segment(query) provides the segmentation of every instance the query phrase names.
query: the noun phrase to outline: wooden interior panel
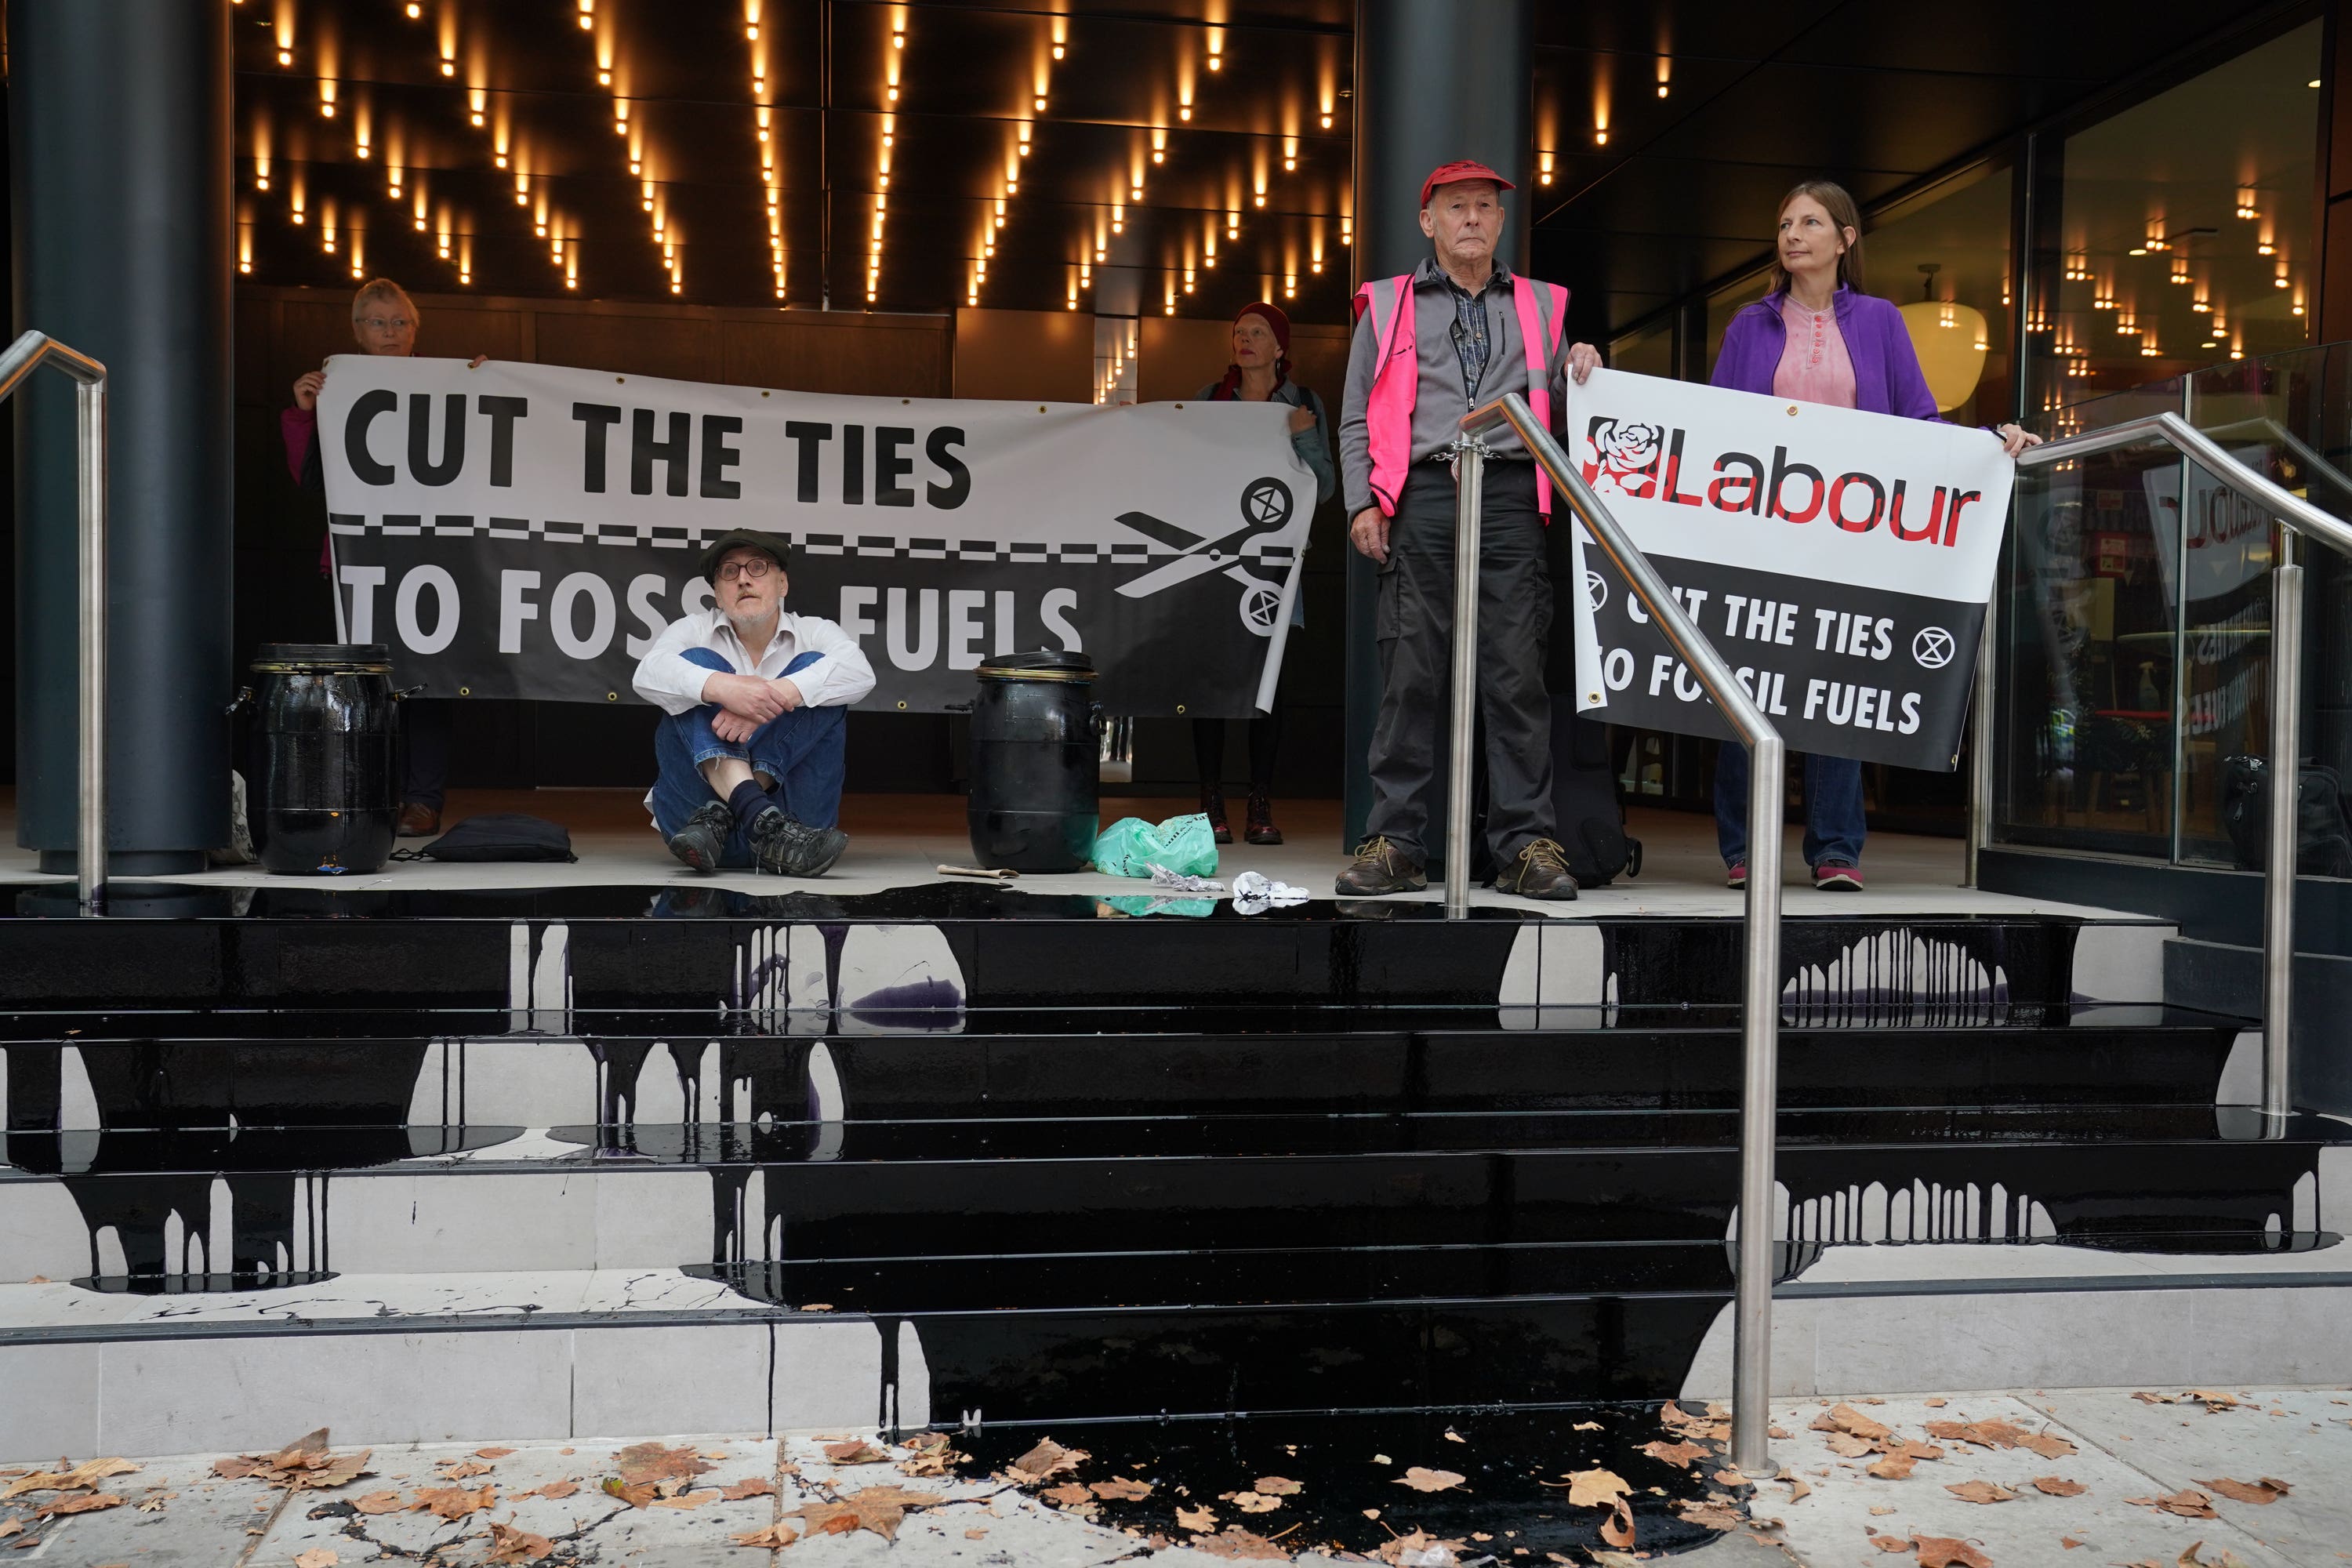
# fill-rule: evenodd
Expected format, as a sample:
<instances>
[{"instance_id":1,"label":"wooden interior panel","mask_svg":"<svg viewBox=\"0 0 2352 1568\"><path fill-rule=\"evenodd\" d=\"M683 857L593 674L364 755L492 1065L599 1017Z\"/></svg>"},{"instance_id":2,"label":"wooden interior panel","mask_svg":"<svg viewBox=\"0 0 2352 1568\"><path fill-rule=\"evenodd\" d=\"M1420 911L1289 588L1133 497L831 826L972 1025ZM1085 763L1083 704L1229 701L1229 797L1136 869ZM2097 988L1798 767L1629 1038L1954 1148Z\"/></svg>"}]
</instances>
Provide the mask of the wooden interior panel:
<instances>
[{"instance_id":1,"label":"wooden interior panel","mask_svg":"<svg viewBox=\"0 0 2352 1568\"><path fill-rule=\"evenodd\" d=\"M954 316L952 395L959 398L1091 403L1093 395L1095 316L1080 311L1021 311L961 308Z\"/></svg>"}]
</instances>

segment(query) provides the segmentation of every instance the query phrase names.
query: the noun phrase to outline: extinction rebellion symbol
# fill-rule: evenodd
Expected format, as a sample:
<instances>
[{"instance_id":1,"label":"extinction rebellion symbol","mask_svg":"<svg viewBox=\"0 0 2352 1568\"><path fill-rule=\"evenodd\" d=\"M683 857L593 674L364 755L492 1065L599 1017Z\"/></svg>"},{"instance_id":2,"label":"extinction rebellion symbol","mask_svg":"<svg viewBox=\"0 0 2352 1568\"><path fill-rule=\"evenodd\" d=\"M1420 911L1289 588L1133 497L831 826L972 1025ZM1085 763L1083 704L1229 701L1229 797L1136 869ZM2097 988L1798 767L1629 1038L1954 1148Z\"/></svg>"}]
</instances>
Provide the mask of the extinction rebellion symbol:
<instances>
[{"instance_id":1,"label":"extinction rebellion symbol","mask_svg":"<svg viewBox=\"0 0 2352 1568\"><path fill-rule=\"evenodd\" d=\"M1916 662L1925 668L1934 669L1944 668L1951 662L1956 651L1956 642L1951 633L1942 627L1929 626L1916 634L1912 646L1912 652Z\"/></svg>"}]
</instances>

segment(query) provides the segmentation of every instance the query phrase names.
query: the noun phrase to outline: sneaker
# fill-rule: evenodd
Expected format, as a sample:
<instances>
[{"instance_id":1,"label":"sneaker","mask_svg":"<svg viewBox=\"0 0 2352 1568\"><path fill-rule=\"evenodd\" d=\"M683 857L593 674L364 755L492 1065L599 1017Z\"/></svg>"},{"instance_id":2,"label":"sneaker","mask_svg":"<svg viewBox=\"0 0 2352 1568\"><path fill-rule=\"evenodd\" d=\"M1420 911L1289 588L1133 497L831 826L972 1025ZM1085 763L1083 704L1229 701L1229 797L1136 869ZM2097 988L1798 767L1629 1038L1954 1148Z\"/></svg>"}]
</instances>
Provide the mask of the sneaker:
<instances>
[{"instance_id":1,"label":"sneaker","mask_svg":"<svg viewBox=\"0 0 2352 1568\"><path fill-rule=\"evenodd\" d=\"M1408 858L1405 853L1383 837L1369 837L1356 851L1354 863L1335 880L1335 892L1342 897L1375 896L1426 889L1427 880L1423 865Z\"/></svg>"},{"instance_id":2,"label":"sneaker","mask_svg":"<svg viewBox=\"0 0 2352 1568\"><path fill-rule=\"evenodd\" d=\"M1248 798L1244 836L1247 843L1255 846L1278 846L1284 843L1283 836L1271 818L1270 804L1266 797L1254 793Z\"/></svg>"},{"instance_id":3,"label":"sneaker","mask_svg":"<svg viewBox=\"0 0 2352 1568\"><path fill-rule=\"evenodd\" d=\"M1231 845L1234 841L1227 816L1223 797L1220 790L1203 790L1201 801L1201 811L1208 819L1213 834L1214 843L1223 846Z\"/></svg>"},{"instance_id":4,"label":"sneaker","mask_svg":"<svg viewBox=\"0 0 2352 1568\"><path fill-rule=\"evenodd\" d=\"M1726 886L1736 890L1744 890L1748 884L1748 868L1745 861L1732 863L1727 869Z\"/></svg>"},{"instance_id":5,"label":"sneaker","mask_svg":"<svg viewBox=\"0 0 2352 1568\"><path fill-rule=\"evenodd\" d=\"M1814 885L1817 889L1834 891L1864 891L1864 879L1858 868L1848 863L1829 861L1813 868Z\"/></svg>"},{"instance_id":6,"label":"sneaker","mask_svg":"<svg viewBox=\"0 0 2352 1568\"><path fill-rule=\"evenodd\" d=\"M1532 839L1509 864L1496 873L1493 885L1497 890L1539 900L1573 900L1578 897L1578 884L1569 869L1561 846L1549 838Z\"/></svg>"},{"instance_id":7,"label":"sneaker","mask_svg":"<svg viewBox=\"0 0 2352 1568\"><path fill-rule=\"evenodd\" d=\"M819 877L837 860L848 843L848 835L837 829L819 829L799 822L772 806L757 816L747 834L758 868L772 874L800 877Z\"/></svg>"},{"instance_id":8,"label":"sneaker","mask_svg":"<svg viewBox=\"0 0 2352 1568\"><path fill-rule=\"evenodd\" d=\"M677 858L697 871L708 873L719 869L724 848L734 825L734 815L727 804L713 798L698 807L677 835L668 839L668 848Z\"/></svg>"}]
</instances>

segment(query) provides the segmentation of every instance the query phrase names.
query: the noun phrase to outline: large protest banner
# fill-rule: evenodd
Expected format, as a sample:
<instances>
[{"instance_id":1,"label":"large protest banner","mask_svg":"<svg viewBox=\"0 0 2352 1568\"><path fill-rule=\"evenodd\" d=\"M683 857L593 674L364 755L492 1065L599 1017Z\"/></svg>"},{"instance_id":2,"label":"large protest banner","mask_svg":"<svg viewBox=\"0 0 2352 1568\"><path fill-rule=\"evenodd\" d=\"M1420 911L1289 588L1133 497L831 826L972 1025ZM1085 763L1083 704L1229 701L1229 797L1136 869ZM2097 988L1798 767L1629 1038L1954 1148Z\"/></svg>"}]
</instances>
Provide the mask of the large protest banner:
<instances>
[{"instance_id":1,"label":"large protest banner","mask_svg":"<svg viewBox=\"0 0 2352 1568\"><path fill-rule=\"evenodd\" d=\"M630 702L634 664L666 623L710 603L694 563L704 542L732 526L775 531L794 542L788 608L836 620L859 637L879 679L865 709L935 712L972 700L974 668L991 654L1040 648L1085 650L1101 672L1094 695L1108 712L1239 717L1271 702L1314 503L1315 481L1290 447L1285 407L1223 402L1126 407L817 395L519 363L340 355L331 360L318 413L341 628L347 640L388 642L398 676L438 694Z\"/></svg>"},{"instance_id":2,"label":"large protest banner","mask_svg":"<svg viewBox=\"0 0 2352 1568\"><path fill-rule=\"evenodd\" d=\"M1790 750L1946 771L1954 769L2015 468L1988 432L1601 370L1570 395L1568 455L1778 728ZM1601 650L1602 717L1615 723L1729 738L1733 731L1598 551L1589 552L1585 586Z\"/></svg>"}]
</instances>

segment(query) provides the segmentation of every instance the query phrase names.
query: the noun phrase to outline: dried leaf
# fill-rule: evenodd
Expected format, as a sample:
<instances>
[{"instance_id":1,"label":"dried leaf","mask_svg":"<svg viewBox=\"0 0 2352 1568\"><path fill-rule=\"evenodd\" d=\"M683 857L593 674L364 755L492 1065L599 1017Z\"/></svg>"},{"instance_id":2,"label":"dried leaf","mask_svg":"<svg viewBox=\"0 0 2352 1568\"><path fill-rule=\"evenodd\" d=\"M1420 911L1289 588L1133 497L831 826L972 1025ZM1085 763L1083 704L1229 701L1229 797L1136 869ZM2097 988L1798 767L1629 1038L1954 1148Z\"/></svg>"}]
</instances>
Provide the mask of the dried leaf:
<instances>
[{"instance_id":1,"label":"dried leaf","mask_svg":"<svg viewBox=\"0 0 2352 1568\"><path fill-rule=\"evenodd\" d=\"M492 1473L494 1466L470 1459L455 1462L442 1461L445 1479L454 1481Z\"/></svg>"},{"instance_id":2,"label":"dried leaf","mask_svg":"<svg viewBox=\"0 0 2352 1568\"><path fill-rule=\"evenodd\" d=\"M614 1458L615 1469L622 1483L628 1488L656 1483L665 1479L690 1480L711 1468L690 1444L671 1449L656 1442L645 1442L624 1448Z\"/></svg>"},{"instance_id":3,"label":"dried leaf","mask_svg":"<svg viewBox=\"0 0 2352 1568\"><path fill-rule=\"evenodd\" d=\"M2062 1536L2060 1543L2063 1550L2070 1551L2081 1547L2084 1542L2071 1536Z\"/></svg>"},{"instance_id":4,"label":"dried leaf","mask_svg":"<svg viewBox=\"0 0 2352 1568\"><path fill-rule=\"evenodd\" d=\"M1634 1544L1635 1535L1634 1521L1628 1503L1622 1496L1611 1499L1612 1516L1601 1523L1600 1532L1604 1542L1610 1546L1622 1549L1631 1548Z\"/></svg>"},{"instance_id":5,"label":"dried leaf","mask_svg":"<svg viewBox=\"0 0 2352 1568\"><path fill-rule=\"evenodd\" d=\"M606 1494L626 1503L630 1508L641 1510L649 1507L659 1496L656 1483L650 1481L631 1485L616 1478L605 1478L601 1485L601 1489Z\"/></svg>"},{"instance_id":6,"label":"dried leaf","mask_svg":"<svg viewBox=\"0 0 2352 1568\"><path fill-rule=\"evenodd\" d=\"M0 1540L22 1531L25 1527L21 1520L13 1518L0 1522Z\"/></svg>"},{"instance_id":7,"label":"dried leaf","mask_svg":"<svg viewBox=\"0 0 2352 1568\"><path fill-rule=\"evenodd\" d=\"M2007 1421L1991 1420L1968 1423L1942 1421L1925 1423L1925 1429L1930 1436L1940 1440L1962 1442L1991 1448L2006 1448L2019 1446L2029 1435L2025 1429Z\"/></svg>"},{"instance_id":8,"label":"dried leaf","mask_svg":"<svg viewBox=\"0 0 2352 1568\"><path fill-rule=\"evenodd\" d=\"M2196 1483L2234 1501L2262 1506L2266 1506L2289 1494L2291 1489L2286 1484L2266 1477L2254 1483L2242 1482L2225 1477L2212 1479L2200 1479Z\"/></svg>"},{"instance_id":9,"label":"dried leaf","mask_svg":"<svg viewBox=\"0 0 2352 1568\"><path fill-rule=\"evenodd\" d=\"M836 1465L853 1466L888 1462L891 1457L886 1452L876 1448L864 1439L824 1444L822 1449L826 1459Z\"/></svg>"},{"instance_id":10,"label":"dried leaf","mask_svg":"<svg viewBox=\"0 0 2352 1568\"><path fill-rule=\"evenodd\" d=\"M496 1483L486 1483L478 1490L468 1490L461 1487L421 1488L415 1490L416 1501L411 1505L410 1511L429 1511L445 1520L455 1521L464 1519L472 1512L490 1508L497 1500Z\"/></svg>"},{"instance_id":11,"label":"dried leaf","mask_svg":"<svg viewBox=\"0 0 2352 1568\"><path fill-rule=\"evenodd\" d=\"M1599 1431L1603 1429L1602 1424L1596 1421L1574 1423L1571 1430L1580 1431Z\"/></svg>"},{"instance_id":12,"label":"dried leaf","mask_svg":"<svg viewBox=\"0 0 2352 1568\"><path fill-rule=\"evenodd\" d=\"M1943 1408L1948 1404L1948 1400L1943 1397L1932 1397L1923 1401L1924 1405L1930 1408Z\"/></svg>"},{"instance_id":13,"label":"dried leaf","mask_svg":"<svg viewBox=\"0 0 2352 1568\"><path fill-rule=\"evenodd\" d=\"M1207 1506L1203 1505L1197 1508L1188 1510L1180 1507L1176 1511L1176 1521L1181 1528L1194 1531L1214 1531L1219 1525L1216 1517Z\"/></svg>"},{"instance_id":14,"label":"dried leaf","mask_svg":"<svg viewBox=\"0 0 2352 1568\"><path fill-rule=\"evenodd\" d=\"M1570 1473L1567 1478L1570 1483L1568 1501L1571 1506L1610 1508L1633 1489L1622 1478L1605 1468Z\"/></svg>"},{"instance_id":15,"label":"dried leaf","mask_svg":"<svg viewBox=\"0 0 2352 1568\"><path fill-rule=\"evenodd\" d=\"M1919 1568L1993 1568L1993 1563L1963 1540L1916 1535L1911 1538L1917 1550Z\"/></svg>"},{"instance_id":16,"label":"dried leaf","mask_svg":"<svg viewBox=\"0 0 2352 1568\"><path fill-rule=\"evenodd\" d=\"M1917 1461L1910 1456L1889 1455L1867 1467L1867 1473L1875 1478L1886 1479L1901 1479L1909 1478Z\"/></svg>"},{"instance_id":17,"label":"dried leaf","mask_svg":"<svg viewBox=\"0 0 2352 1568\"><path fill-rule=\"evenodd\" d=\"M1802 1499L1810 1495L1813 1489L1811 1485L1801 1478L1790 1478L1791 1493L1789 1500L1792 1502Z\"/></svg>"},{"instance_id":18,"label":"dried leaf","mask_svg":"<svg viewBox=\"0 0 2352 1568\"><path fill-rule=\"evenodd\" d=\"M2131 1397L2137 1401L2151 1405L2171 1405L2179 1402L2170 1396L2147 1392L2135 1392Z\"/></svg>"},{"instance_id":19,"label":"dried leaf","mask_svg":"<svg viewBox=\"0 0 2352 1568\"><path fill-rule=\"evenodd\" d=\"M1017 1484L1032 1484L1060 1473L1074 1470L1089 1457L1087 1451L1065 1448L1048 1437L1041 1440L1036 1446L1007 1467L1008 1476Z\"/></svg>"},{"instance_id":20,"label":"dried leaf","mask_svg":"<svg viewBox=\"0 0 2352 1568\"><path fill-rule=\"evenodd\" d=\"M297 1553L292 1560L294 1568L334 1568L340 1562L340 1554L331 1548L320 1547Z\"/></svg>"},{"instance_id":21,"label":"dried leaf","mask_svg":"<svg viewBox=\"0 0 2352 1568\"><path fill-rule=\"evenodd\" d=\"M2247 1403L2235 1394L2218 1391L2191 1389L2183 1397L2204 1405L2210 1414L2240 1406Z\"/></svg>"},{"instance_id":22,"label":"dried leaf","mask_svg":"<svg viewBox=\"0 0 2352 1568\"><path fill-rule=\"evenodd\" d=\"M1129 1478L1115 1478L1092 1484L1090 1489L1097 1498L1125 1500L1139 1500L1150 1495L1154 1489L1151 1484ZM1269 1478L1258 1483L1260 1490L1265 1489L1268 1481L1276 1478Z\"/></svg>"},{"instance_id":23,"label":"dried leaf","mask_svg":"<svg viewBox=\"0 0 2352 1568\"><path fill-rule=\"evenodd\" d=\"M1278 1509L1281 1505L1279 1498L1264 1496L1254 1491L1245 1490L1229 1494L1223 1494L1223 1500L1231 1502L1240 1510L1246 1513L1262 1513Z\"/></svg>"},{"instance_id":24,"label":"dried leaf","mask_svg":"<svg viewBox=\"0 0 2352 1568\"><path fill-rule=\"evenodd\" d=\"M964 1532L965 1538L969 1540L978 1540L984 1539L988 1533L987 1527L969 1527Z\"/></svg>"},{"instance_id":25,"label":"dried leaf","mask_svg":"<svg viewBox=\"0 0 2352 1568\"><path fill-rule=\"evenodd\" d=\"M1868 1440L1890 1437L1893 1434L1891 1428L1853 1408L1851 1405L1841 1403L1813 1423L1814 1429L1843 1431Z\"/></svg>"},{"instance_id":26,"label":"dried leaf","mask_svg":"<svg viewBox=\"0 0 2352 1568\"><path fill-rule=\"evenodd\" d=\"M1455 1431L1449 1427L1444 1434L1444 1437L1447 1440L1458 1443L1464 1443L1467 1441L1460 1436Z\"/></svg>"},{"instance_id":27,"label":"dried leaf","mask_svg":"<svg viewBox=\"0 0 2352 1568\"><path fill-rule=\"evenodd\" d=\"M937 1506L946 1500L940 1494L911 1492L894 1484L870 1487L844 1497L838 1504L811 1503L785 1516L804 1518L810 1525L810 1533L847 1533L862 1528L892 1542L907 1510Z\"/></svg>"},{"instance_id":28,"label":"dried leaf","mask_svg":"<svg viewBox=\"0 0 2352 1568\"><path fill-rule=\"evenodd\" d=\"M1435 1470L1421 1467L1410 1467L1404 1476L1396 1479L1395 1484L1402 1484L1421 1492L1433 1492L1444 1490L1460 1485L1465 1479L1463 1475L1444 1470Z\"/></svg>"},{"instance_id":29,"label":"dried leaf","mask_svg":"<svg viewBox=\"0 0 2352 1568\"><path fill-rule=\"evenodd\" d=\"M2084 1485L2074 1480L2054 1476L2034 1479L2032 1484L2043 1493L2053 1496L2067 1497L2081 1495L2087 1489Z\"/></svg>"},{"instance_id":30,"label":"dried leaf","mask_svg":"<svg viewBox=\"0 0 2352 1568\"><path fill-rule=\"evenodd\" d=\"M1276 1476L1259 1478L1255 1484L1255 1489L1260 1494L1277 1497L1294 1495L1302 1490L1301 1483L1286 1478Z\"/></svg>"},{"instance_id":31,"label":"dried leaf","mask_svg":"<svg viewBox=\"0 0 2352 1568\"><path fill-rule=\"evenodd\" d=\"M1945 1489L1966 1501L1988 1505L2012 1500L2018 1496L2014 1491L1992 1482L1979 1479L1974 1479L1964 1482L1946 1484Z\"/></svg>"},{"instance_id":32,"label":"dried leaf","mask_svg":"<svg viewBox=\"0 0 2352 1568\"><path fill-rule=\"evenodd\" d=\"M1082 1506L1090 1503L1093 1495L1086 1484L1072 1481L1041 1491L1038 1495L1044 1500L1064 1508Z\"/></svg>"},{"instance_id":33,"label":"dried leaf","mask_svg":"<svg viewBox=\"0 0 2352 1568\"><path fill-rule=\"evenodd\" d=\"M1873 1535L1870 1539L1872 1544L1883 1552L1909 1552L1913 1547L1909 1540L1887 1535Z\"/></svg>"},{"instance_id":34,"label":"dried leaf","mask_svg":"<svg viewBox=\"0 0 2352 1568\"><path fill-rule=\"evenodd\" d=\"M110 1493L84 1494L58 1499L34 1510L37 1518L46 1518L95 1511L121 1506L126 1501L121 1496Z\"/></svg>"},{"instance_id":35,"label":"dried leaf","mask_svg":"<svg viewBox=\"0 0 2352 1568\"><path fill-rule=\"evenodd\" d=\"M1840 1432L1831 1435L1826 1440L1826 1446L1841 1458L1855 1458L1876 1451L1875 1446L1870 1441L1851 1434Z\"/></svg>"},{"instance_id":36,"label":"dried leaf","mask_svg":"<svg viewBox=\"0 0 2352 1568\"><path fill-rule=\"evenodd\" d=\"M2181 1517L2206 1519L2219 1518L2206 1495L2189 1489L2184 1489L2177 1493L2160 1494L2154 1498L2126 1499L2126 1502L2133 1505L2152 1507L2161 1511Z\"/></svg>"},{"instance_id":37,"label":"dried leaf","mask_svg":"<svg viewBox=\"0 0 2352 1568\"><path fill-rule=\"evenodd\" d=\"M398 1492L394 1490L380 1490L353 1499L352 1505L355 1511L362 1515L374 1515L398 1511L404 1506Z\"/></svg>"},{"instance_id":38,"label":"dried leaf","mask_svg":"<svg viewBox=\"0 0 2352 1568\"><path fill-rule=\"evenodd\" d=\"M1454 1550L1463 1544L1460 1541L1442 1540L1417 1530L1410 1534L1393 1537L1381 1547L1378 1554L1380 1562L1391 1564L1420 1564L1433 1561L1452 1561Z\"/></svg>"},{"instance_id":39,"label":"dried leaf","mask_svg":"<svg viewBox=\"0 0 2352 1568\"><path fill-rule=\"evenodd\" d=\"M1745 1522L1737 1512L1723 1502L1713 1500L1698 1501L1678 1500L1674 1506L1680 1516L1686 1521L1726 1532L1739 1528Z\"/></svg>"},{"instance_id":40,"label":"dried leaf","mask_svg":"<svg viewBox=\"0 0 2352 1568\"><path fill-rule=\"evenodd\" d=\"M774 1495L776 1490L774 1484L764 1478L750 1478L732 1484L721 1489L721 1498L730 1501L742 1500L755 1497Z\"/></svg>"},{"instance_id":41,"label":"dried leaf","mask_svg":"<svg viewBox=\"0 0 2352 1568\"><path fill-rule=\"evenodd\" d=\"M97 1481L114 1475L135 1472L139 1466L120 1457L90 1459L79 1466L58 1471L37 1471L22 1475L0 1490L0 1500L37 1491L83 1489L93 1488Z\"/></svg>"},{"instance_id":42,"label":"dried leaf","mask_svg":"<svg viewBox=\"0 0 2352 1568\"><path fill-rule=\"evenodd\" d=\"M1290 1552L1275 1542L1234 1524L1217 1536L1199 1538L1189 1543L1192 1547L1213 1556L1237 1560L1290 1561Z\"/></svg>"},{"instance_id":43,"label":"dried leaf","mask_svg":"<svg viewBox=\"0 0 2352 1568\"><path fill-rule=\"evenodd\" d=\"M749 1547L774 1549L793 1545L799 1538L799 1532L791 1526L779 1522L753 1531L734 1535L731 1539L735 1545Z\"/></svg>"},{"instance_id":44,"label":"dried leaf","mask_svg":"<svg viewBox=\"0 0 2352 1568\"><path fill-rule=\"evenodd\" d=\"M1640 1451L1678 1468L1687 1470L1695 1461L1708 1457L1710 1450L1699 1445L1685 1441L1669 1444L1660 1441L1653 1441L1643 1446Z\"/></svg>"},{"instance_id":45,"label":"dried leaf","mask_svg":"<svg viewBox=\"0 0 2352 1568\"><path fill-rule=\"evenodd\" d=\"M509 1494L511 1500L533 1496L552 1500L560 1500L575 1494L581 1489L578 1482L568 1479L544 1484L538 1488Z\"/></svg>"},{"instance_id":46,"label":"dried leaf","mask_svg":"<svg viewBox=\"0 0 2352 1568\"><path fill-rule=\"evenodd\" d=\"M515 1448L500 1447L486 1447L474 1451L476 1457L486 1459L495 1459L506 1457L515 1452Z\"/></svg>"},{"instance_id":47,"label":"dried leaf","mask_svg":"<svg viewBox=\"0 0 2352 1568\"><path fill-rule=\"evenodd\" d=\"M490 1550L483 1561L491 1564L526 1563L536 1562L551 1554L554 1549L552 1542L547 1537L524 1531L512 1525L492 1521L488 1527Z\"/></svg>"},{"instance_id":48,"label":"dried leaf","mask_svg":"<svg viewBox=\"0 0 2352 1568\"><path fill-rule=\"evenodd\" d=\"M704 1489L676 1495L657 1498L647 1506L654 1508L690 1510L719 1500L722 1494L716 1489Z\"/></svg>"},{"instance_id":49,"label":"dried leaf","mask_svg":"<svg viewBox=\"0 0 2352 1568\"><path fill-rule=\"evenodd\" d=\"M1768 1436L1774 1440L1789 1440L1792 1435L1776 1424L1768 1426Z\"/></svg>"},{"instance_id":50,"label":"dried leaf","mask_svg":"<svg viewBox=\"0 0 2352 1568\"><path fill-rule=\"evenodd\" d=\"M2045 1431L2023 1436L2017 1440L2018 1446L2025 1447L2045 1458L2054 1459L2073 1456L2078 1452L2076 1446L2064 1437Z\"/></svg>"}]
</instances>

